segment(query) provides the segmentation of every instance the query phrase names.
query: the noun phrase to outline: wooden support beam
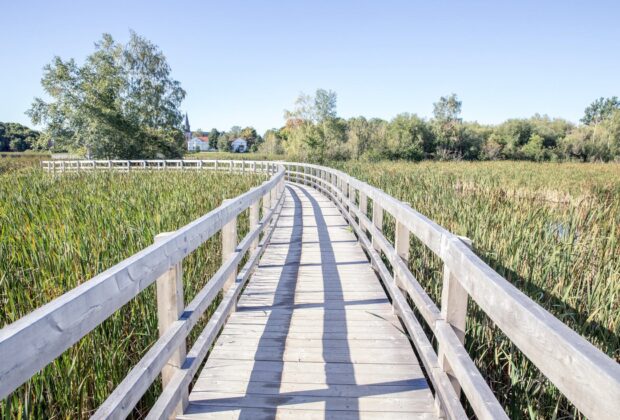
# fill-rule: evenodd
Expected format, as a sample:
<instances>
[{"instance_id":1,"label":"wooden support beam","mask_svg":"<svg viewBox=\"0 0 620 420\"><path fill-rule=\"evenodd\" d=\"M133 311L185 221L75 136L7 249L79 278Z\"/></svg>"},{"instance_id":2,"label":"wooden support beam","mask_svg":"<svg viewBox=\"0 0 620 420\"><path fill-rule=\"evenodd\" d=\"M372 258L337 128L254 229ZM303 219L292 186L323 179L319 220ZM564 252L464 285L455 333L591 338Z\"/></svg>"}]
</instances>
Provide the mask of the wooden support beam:
<instances>
[{"instance_id":1,"label":"wooden support beam","mask_svg":"<svg viewBox=\"0 0 620 420\"><path fill-rule=\"evenodd\" d=\"M373 200L373 212L372 219L373 225L377 228L380 233L382 233L383 219L383 209L377 201ZM377 240L374 236L372 239L372 244L374 249L380 252L381 249Z\"/></svg>"},{"instance_id":2,"label":"wooden support beam","mask_svg":"<svg viewBox=\"0 0 620 420\"><path fill-rule=\"evenodd\" d=\"M468 294L459 281L455 274L446 266L444 266L443 281L441 303L441 317L451 326L462 345L465 341L466 321L467 316ZM461 387L454 375L451 367L445 355L442 343L439 343L438 352L439 365L448 375L457 395L460 394ZM469 238L459 237L471 250L472 242Z\"/></svg>"},{"instance_id":3,"label":"wooden support beam","mask_svg":"<svg viewBox=\"0 0 620 420\"><path fill-rule=\"evenodd\" d=\"M402 259L405 264L408 264L409 257L410 239L410 233L404 224L397 220L395 230L395 250L398 256ZM395 273L394 279L395 277L396 286L400 288L400 289L404 289L404 280L396 272L394 269ZM406 294L406 290L404 293Z\"/></svg>"},{"instance_id":4,"label":"wooden support beam","mask_svg":"<svg viewBox=\"0 0 620 420\"><path fill-rule=\"evenodd\" d=\"M258 226L260 219L260 200L256 200L255 202L251 204L249 214L249 227L250 231L254 230ZM252 242L250 246L250 252L254 251L257 248L259 240L258 235Z\"/></svg>"},{"instance_id":5,"label":"wooden support beam","mask_svg":"<svg viewBox=\"0 0 620 420\"><path fill-rule=\"evenodd\" d=\"M237 245L237 217L234 217L231 221L226 224L222 229L222 262L225 263L228 258L234 253ZM234 284L238 270L236 268L229 276L225 282L223 290L225 292ZM231 200L224 200L225 203Z\"/></svg>"},{"instance_id":6,"label":"wooden support beam","mask_svg":"<svg viewBox=\"0 0 620 420\"><path fill-rule=\"evenodd\" d=\"M172 324L178 320L184 309L183 280L182 263L180 262L173 266L156 280L156 289L158 320L158 328L160 337L166 333ZM161 371L162 381L162 388L166 387L170 380L180 369L186 357L186 343L183 341L172 355ZM184 389L179 404L176 408L172 418L183 413L183 411L188 404L188 390ZM155 243L162 241L174 234L174 232L167 232L156 235L155 239Z\"/></svg>"}]
</instances>

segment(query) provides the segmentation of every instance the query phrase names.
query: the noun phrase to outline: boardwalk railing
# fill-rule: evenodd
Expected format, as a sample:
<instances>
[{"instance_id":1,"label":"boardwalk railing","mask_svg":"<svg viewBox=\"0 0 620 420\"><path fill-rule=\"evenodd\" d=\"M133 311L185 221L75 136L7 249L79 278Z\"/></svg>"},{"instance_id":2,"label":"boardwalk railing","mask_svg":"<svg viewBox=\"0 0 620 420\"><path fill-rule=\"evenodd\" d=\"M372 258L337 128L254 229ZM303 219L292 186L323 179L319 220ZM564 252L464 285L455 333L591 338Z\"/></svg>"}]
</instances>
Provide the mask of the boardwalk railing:
<instances>
[{"instance_id":1,"label":"boardwalk railing","mask_svg":"<svg viewBox=\"0 0 620 420\"><path fill-rule=\"evenodd\" d=\"M158 303L161 337L100 408L95 417L120 417L127 414L161 371L165 388L148 417L157 418L172 415L184 406L189 384L212 343L269 240L269 223L278 217L283 195L283 180L313 186L332 200L339 208L354 230L389 294L393 305L415 346L434 388L438 407L447 418L467 418L459 400L462 391L478 418L506 418L506 414L465 349L464 344L468 301L470 297L503 332L578 409L589 418L615 418L620 411L620 369L619 365L518 290L475 255L468 240L456 236L388 194L335 169L311 164L275 162L189 161L104 161L43 162L43 167L51 172L108 169L127 171L135 169L202 169L238 171L262 171L273 174L269 182L238 197L176 232L160 239L153 245L0 331L0 399L4 397L157 279L163 300ZM178 298L179 264L190 253L219 230L223 230L223 248L226 261L205 287L185 309ZM408 268L409 248L412 234L443 261L444 269L441 309L437 307ZM221 304L190 351L185 356L184 339L218 292L231 284ZM239 244L234 244L236 216L249 207L252 230ZM394 246L383 234L383 217L386 212L394 218L396 224ZM424 332L421 322L426 324L439 344L436 351ZM242 256L251 251L248 262L231 283ZM263 199L263 219L258 223L258 202ZM416 317L406 298L411 299L421 318ZM258 247L255 242L262 231L264 235Z\"/></svg>"},{"instance_id":2,"label":"boardwalk railing","mask_svg":"<svg viewBox=\"0 0 620 420\"><path fill-rule=\"evenodd\" d=\"M224 160L207 160L190 159L186 160L65 160L43 161L41 163L43 169L49 172L59 173L66 172L113 170L123 172L138 170L210 170L248 172L254 172L258 171L265 172L269 174L275 173L278 163L266 161Z\"/></svg>"},{"instance_id":3,"label":"boardwalk railing","mask_svg":"<svg viewBox=\"0 0 620 420\"><path fill-rule=\"evenodd\" d=\"M156 280L160 337L157 341L97 411L95 418L123 418L129 413L161 371L163 380L163 392L150 414L155 418L170 415L181 410L185 404L188 386L229 313L234 309L236 300L268 243L283 202L284 182L284 168L280 165L268 162L249 166L255 170L274 173L268 181L233 199L175 232L159 236L154 244L121 262L85 283L0 330L0 399L6 396L74 344ZM182 301L182 260L221 229L223 265L185 308ZM223 299L189 352L185 355L185 340L189 333L221 290L225 292ZM249 208L250 215L250 231L238 244L236 225L238 215ZM238 266L248 252L247 262L237 275ZM263 208L263 218L259 220L261 203ZM236 171L240 165L229 166Z\"/></svg>"},{"instance_id":4,"label":"boardwalk railing","mask_svg":"<svg viewBox=\"0 0 620 420\"><path fill-rule=\"evenodd\" d=\"M620 365L530 299L493 270L472 252L470 241L456 236L402 202L395 199L384 192L335 169L309 164L285 163L287 180L312 186L320 190L339 206L364 247L390 295L394 306L407 330L433 384L440 406L449 417L459 417L462 413L457 396L462 390L478 418L507 418L505 413L466 351L464 344L468 300L469 296L503 332L578 409L589 418L616 418L620 412ZM444 267L441 308L437 307L408 268L410 236L412 234L443 261ZM438 352L436 353L406 300L408 295L438 343ZM385 238L383 231L383 217L385 211L393 217L396 224L394 246ZM382 260L382 253L390 263L391 272ZM368 199L372 200L372 213L368 208ZM445 381L445 373L451 381Z\"/></svg>"}]
</instances>

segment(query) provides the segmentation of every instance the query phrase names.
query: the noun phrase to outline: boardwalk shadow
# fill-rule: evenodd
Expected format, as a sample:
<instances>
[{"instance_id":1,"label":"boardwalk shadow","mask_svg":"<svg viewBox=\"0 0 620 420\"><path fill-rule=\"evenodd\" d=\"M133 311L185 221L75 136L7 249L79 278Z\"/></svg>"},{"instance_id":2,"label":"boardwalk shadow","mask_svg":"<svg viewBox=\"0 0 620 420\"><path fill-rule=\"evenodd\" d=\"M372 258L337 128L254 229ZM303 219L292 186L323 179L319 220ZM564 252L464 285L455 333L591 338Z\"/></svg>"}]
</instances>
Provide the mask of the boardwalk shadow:
<instances>
[{"instance_id":1,"label":"boardwalk shadow","mask_svg":"<svg viewBox=\"0 0 620 420\"><path fill-rule=\"evenodd\" d=\"M302 189L303 193L311 204L314 214L321 252L321 272L323 280L324 302L331 298L337 306L331 308L345 314L345 302L342 284L334 251L326 221L320 206L316 199L306 190ZM328 389L334 387L343 376L349 379L349 383L355 384L355 374L347 340L339 351L343 360L337 365L330 363L325 363L325 376ZM332 318L328 316L329 311L324 307L323 318L323 359L327 361L330 356L328 347L326 342L330 337L328 325L336 330L345 337L347 336L347 323L346 316ZM359 413L359 401L355 398L350 400L350 406L346 408L352 413ZM327 400L325 404L326 412L337 410L342 407L336 406L333 400Z\"/></svg>"},{"instance_id":2,"label":"boardwalk shadow","mask_svg":"<svg viewBox=\"0 0 620 420\"><path fill-rule=\"evenodd\" d=\"M277 285L272 308L281 308L290 309L290 311L282 311L281 316L276 317L273 310L267 319L264 331L259 341L253 369L249 381L246 394L264 394L261 372L257 367L260 358L259 354L267 348L269 352L269 359L276 362L271 363L270 369L275 373L269 385L273 387L281 385L284 368L284 356L286 344L286 337L290 329L293 312L295 293L301 260L303 229L303 207L298 195L291 187L286 187L293 202L292 228L287 253ZM253 419L256 415L255 411L242 407L239 415L239 419ZM276 346L270 332L274 330L282 331L282 338L275 341ZM271 404L276 406L283 401L275 396L271 400ZM264 413L269 417L269 412Z\"/></svg>"}]
</instances>

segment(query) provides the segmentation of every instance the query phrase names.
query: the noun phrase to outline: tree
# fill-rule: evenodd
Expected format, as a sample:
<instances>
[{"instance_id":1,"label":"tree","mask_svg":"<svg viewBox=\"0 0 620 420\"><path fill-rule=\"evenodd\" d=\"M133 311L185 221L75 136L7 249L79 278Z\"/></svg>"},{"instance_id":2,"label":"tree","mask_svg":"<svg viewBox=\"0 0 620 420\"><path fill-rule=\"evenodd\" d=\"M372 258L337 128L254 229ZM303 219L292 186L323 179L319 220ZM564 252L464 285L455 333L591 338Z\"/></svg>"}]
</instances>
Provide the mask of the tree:
<instances>
[{"instance_id":1,"label":"tree","mask_svg":"<svg viewBox=\"0 0 620 420\"><path fill-rule=\"evenodd\" d=\"M74 150L81 150L96 158L133 158L182 157L184 143L181 128L182 117L179 107L186 94L179 82L170 77L170 68L162 52L152 43L132 31L126 44L117 43L109 34L104 34L101 40L95 44L95 52L88 56L84 64L79 67L73 59L65 61L58 57L45 67L42 83L45 92L51 99L50 103L36 97L28 113L35 124L46 124L45 133L58 144Z\"/></svg>"},{"instance_id":2,"label":"tree","mask_svg":"<svg viewBox=\"0 0 620 420\"><path fill-rule=\"evenodd\" d=\"M240 137L246 140L248 144L248 149L253 148L258 139L258 136L256 130L252 127L246 127L241 130L239 137Z\"/></svg>"},{"instance_id":3,"label":"tree","mask_svg":"<svg viewBox=\"0 0 620 420\"><path fill-rule=\"evenodd\" d=\"M208 135L209 139L209 147L212 149L217 149L218 147L218 140L221 134L216 128L212 128Z\"/></svg>"},{"instance_id":4,"label":"tree","mask_svg":"<svg viewBox=\"0 0 620 420\"><path fill-rule=\"evenodd\" d=\"M521 149L521 154L525 159L539 161L544 160L545 156L544 143L543 145L544 140L543 137L537 134L533 134L530 138L527 144L524 145Z\"/></svg>"},{"instance_id":5,"label":"tree","mask_svg":"<svg viewBox=\"0 0 620 420\"><path fill-rule=\"evenodd\" d=\"M281 130L275 129L270 129L265 132L264 137L264 141L260 145L258 150L262 153L271 154L269 155L283 154L284 152L282 145L283 137Z\"/></svg>"},{"instance_id":6,"label":"tree","mask_svg":"<svg viewBox=\"0 0 620 420\"><path fill-rule=\"evenodd\" d=\"M608 98L600 97L587 107L584 112L584 116L581 120L581 122L587 125L597 125L607 118L616 110L620 109L620 100L615 96Z\"/></svg>"},{"instance_id":7,"label":"tree","mask_svg":"<svg viewBox=\"0 0 620 420\"><path fill-rule=\"evenodd\" d=\"M453 157L459 157L462 155L461 134L461 127L462 120L460 117L462 106L462 102L458 100L458 96L454 93L448 96L444 96L440 97L439 101L433 104L434 124L433 123L436 138L438 151L442 158Z\"/></svg>"},{"instance_id":8,"label":"tree","mask_svg":"<svg viewBox=\"0 0 620 420\"><path fill-rule=\"evenodd\" d=\"M330 119L336 118L337 114L336 111L336 107L337 97L336 93L330 90L329 91L322 89L317 89L314 99L314 105L315 119L320 122Z\"/></svg>"},{"instance_id":9,"label":"tree","mask_svg":"<svg viewBox=\"0 0 620 420\"><path fill-rule=\"evenodd\" d=\"M291 111L285 111L286 124L289 137L286 143L286 150L288 155L303 159L310 158L321 163L326 158L343 159L348 153L345 143L346 122L337 118L336 107L336 92L317 89L314 96L301 93L295 102L295 108Z\"/></svg>"},{"instance_id":10,"label":"tree","mask_svg":"<svg viewBox=\"0 0 620 420\"><path fill-rule=\"evenodd\" d=\"M229 133L224 132L219 135L217 142L217 149L222 152L229 152L230 150L230 145L231 141L236 137L232 137Z\"/></svg>"},{"instance_id":11,"label":"tree","mask_svg":"<svg viewBox=\"0 0 620 420\"><path fill-rule=\"evenodd\" d=\"M241 132L242 130L240 126L232 126L228 132L229 138L230 136L230 141L232 141L235 139L240 137L241 136Z\"/></svg>"},{"instance_id":12,"label":"tree","mask_svg":"<svg viewBox=\"0 0 620 420\"><path fill-rule=\"evenodd\" d=\"M403 113L396 116L388 125L387 138L387 149L390 158L413 160L421 160L433 151L433 137L425 121L421 119L416 115L412 115L407 113Z\"/></svg>"}]
</instances>

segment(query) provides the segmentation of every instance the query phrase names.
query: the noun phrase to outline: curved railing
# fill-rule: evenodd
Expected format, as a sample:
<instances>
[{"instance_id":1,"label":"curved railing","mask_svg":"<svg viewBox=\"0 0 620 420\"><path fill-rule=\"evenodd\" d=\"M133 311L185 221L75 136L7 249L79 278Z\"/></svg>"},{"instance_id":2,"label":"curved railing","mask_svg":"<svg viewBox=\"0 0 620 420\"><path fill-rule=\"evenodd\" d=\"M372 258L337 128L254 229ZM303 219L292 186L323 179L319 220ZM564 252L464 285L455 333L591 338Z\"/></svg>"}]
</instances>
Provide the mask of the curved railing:
<instances>
[{"instance_id":1,"label":"curved railing","mask_svg":"<svg viewBox=\"0 0 620 420\"><path fill-rule=\"evenodd\" d=\"M459 400L461 389L478 418L506 418L506 414L463 346L469 296L503 332L578 409L589 418L615 418L620 411L620 366L509 283L473 253L466 238L459 238L405 204L382 191L335 169L311 164L275 162L188 160L180 161L111 161L43 162L43 167L52 172L109 169L119 170L206 169L237 171L263 171L274 175L267 183L238 197L180 230L0 331L1 378L0 397L4 397L160 276L174 276L174 266L222 227L226 232L242 210L256 205L261 196L268 215L237 245L230 239L224 248L231 255L212 279L185 310L202 313L235 270L243 255L270 221L278 216L282 198L283 180L309 185L321 191L337 205L354 230L391 297L393 305L409 334L433 385L439 407L448 418L467 418ZM176 352L199 315L180 320L177 314L168 315L170 327L97 412L98 416L127 414L162 369L165 387L149 416L153 418L171 414L184 400L188 386L200 362L188 364L187 360L202 360L269 239L268 232L254 252L187 357ZM410 234L414 236L442 260L444 268L441 308L437 307L408 268ZM383 216L387 211L396 221L394 247L383 234ZM424 322L433 333L439 347L436 353L405 297L410 298ZM164 366L170 360L177 360L177 365Z\"/></svg>"},{"instance_id":2,"label":"curved railing","mask_svg":"<svg viewBox=\"0 0 620 420\"><path fill-rule=\"evenodd\" d=\"M456 236L402 202L380 190L335 169L311 164L284 163L288 180L310 185L320 190L337 204L356 232L360 242L369 254L426 368L442 407L450 417L460 415L458 397L461 388L478 418L506 418L506 414L474 364L463 345L465 334L468 296L472 298L483 311L543 374L588 418L615 418L620 412L620 366L614 361L521 292L482 261L470 248L468 240ZM436 306L408 268L409 235L414 236L442 260L444 267L441 309ZM409 296L439 344L436 354L404 296ZM391 214L396 222L394 247L385 237L382 230L384 212ZM382 251L394 271L392 275L381 258ZM372 200L372 219L369 218L368 199ZM452 387L445 380L442 373L448 374Z\"/></svg>"}]
</instances>

